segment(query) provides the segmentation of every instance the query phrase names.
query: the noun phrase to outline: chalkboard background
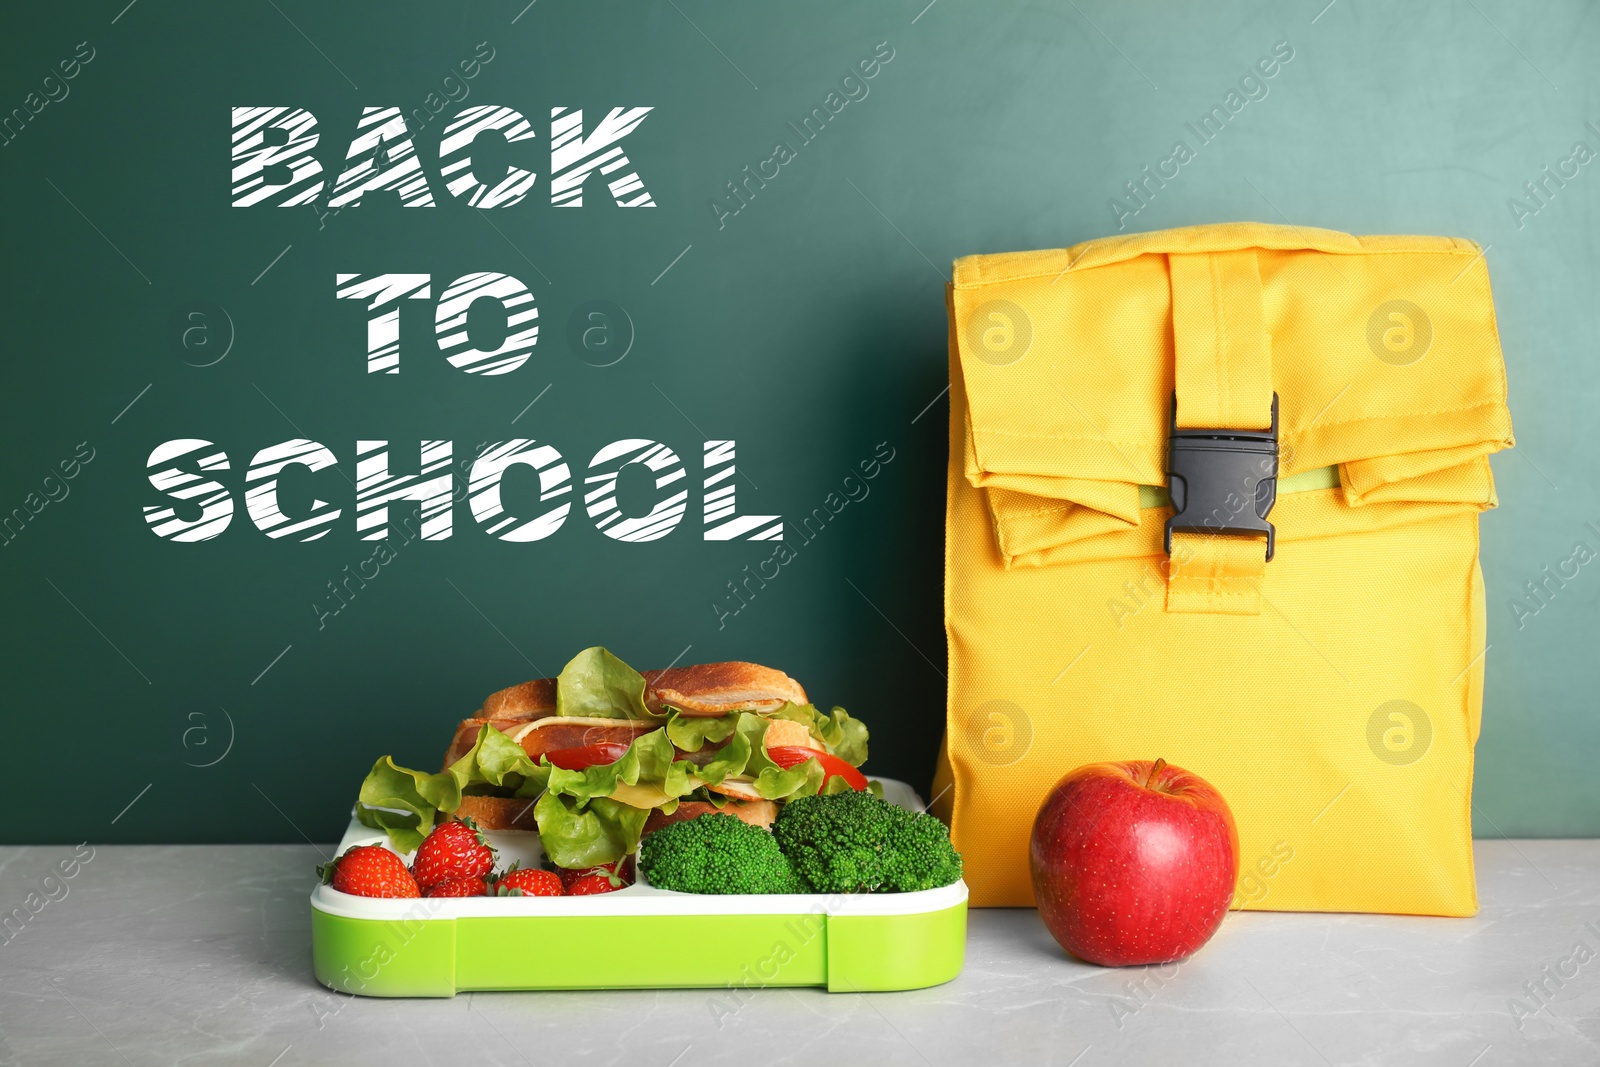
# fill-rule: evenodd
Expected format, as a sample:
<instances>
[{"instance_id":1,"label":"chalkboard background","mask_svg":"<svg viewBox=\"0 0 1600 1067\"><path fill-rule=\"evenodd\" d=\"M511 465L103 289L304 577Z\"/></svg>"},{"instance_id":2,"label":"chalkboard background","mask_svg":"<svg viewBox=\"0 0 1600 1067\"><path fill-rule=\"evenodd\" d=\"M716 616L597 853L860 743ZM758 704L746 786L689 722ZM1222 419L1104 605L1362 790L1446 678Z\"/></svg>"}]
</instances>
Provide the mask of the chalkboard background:
<instances>
[{"instance_id":1,"label":"chalkboard background","mask_svg":"<svg viewBox=\"0 0 1600 1067\"><path fill-rule=\"evenodd\" d=\"M927 785L943 715L940 547L946 437L944 281L957 254L1067 245L1116 230L1124 183L1158 161L1280 41L1294 57L1125 227L1130 231L1246 217L1365 233L1441 233L1488 244L1520 448L1494 460L1503 506L1482 522L1491 644L1476 799L1479 834L1590 834L1600 829L1591 765L1600 744L1600 563L1584 567L1541 606L1521 590L1584 543L1600 549L1596 476L1595 210L1600 184L1591 164L1535 199L1523 186L1600 138L1593 58L1600 43L1600 11L1577 2L1199 4L835 2L792 5L610 2L313 4L298 0L215 4L116 1L18 8L0 15L0 116L22 108L0 148L6 314L0 512L25 511L0 550L9 841L325 840L338 836L360 775L379 753L431 768L456 721L492 689L555 671L578 648L602 642L639 667L740 657L780 666L873 727L872 770ZM523 545L492 540L458 503L450 541L409 543L333 615L328 586L373 554L353 523L355 440L388 439L397 471L413 468L422 438L454 440L456 459L511 436L553 443L575 469L611 440L647 437L676 449L696 483L703 440L737 440L741 511L783 515L791 531L876 453L894 458L735 615L727 585L773 553L769 543L702 541L697 484L684 523L664 540L626 545L599 534L578 509L552 538ZM538 139L498 154L541 175L523 204L479 212L449 195L434 163L453 102L415 130L438 208L406 210L388 193L341 212L229 206L230 107L305 107L318 118L325 177L336 175L364 105L424 114L465 84L467 104L505 104L532 119ZM400 375L365 373L365 308L333 296L336 273L429 272L435 288L474 270L516 275L537 297L542 334L532 360L501 378L462 374L439 356L430 300L403 306ZM151 448L182 436L211 440L230 454L238 511L221 537L187 545L157 538L143 519ZM577 210L549 204L548 109L582 107L589 125L619 105L655 108L623 146L658 207L620 209L596 175ZM244 514L244 467L259 448L299 436L329 445L340 470L285 477L286 509L320 497L346 508L330 535L311 543L267 539ZM880 48L893 56L810 143L791 129ZM592 301L612 303L606 338L632 342L620 363L568 337ZM782 140L795 156L734 215L726 184L769 158ZM507 504L531 499L531 478L506 478ZM494 337L493 315L474 316L475 336ZM493 53L464 84L457 65ZM625 477L624 506L650 494Z\"/></svg>"}]
</instances>

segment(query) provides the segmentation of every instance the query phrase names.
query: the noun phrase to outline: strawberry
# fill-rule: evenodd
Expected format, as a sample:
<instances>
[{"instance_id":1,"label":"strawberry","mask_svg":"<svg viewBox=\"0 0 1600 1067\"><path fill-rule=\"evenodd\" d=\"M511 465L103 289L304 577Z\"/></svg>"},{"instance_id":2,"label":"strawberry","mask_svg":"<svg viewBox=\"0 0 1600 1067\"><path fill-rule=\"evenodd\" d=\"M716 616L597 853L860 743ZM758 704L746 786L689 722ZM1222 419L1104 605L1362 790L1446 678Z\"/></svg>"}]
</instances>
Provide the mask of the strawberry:
<instances>
[{"instance_id":1,"label":"strawberry","mask_svg":"<svg viewBox=\"0 0 1600 1067\"><path fill-rule=\"evenodd\" d=\"M593 895L611 892L625 887L625 883L616 874L602 873L584 874L572 882L567 891L567 895Z\"/></svg>"},{"instance_id":2,"label":"strawberry","mask_svg":"<svg viewBox=\"0 0 1600 1067\"><path fill-rule=\"evenodd\" d=\"M634 880L634 865L632 856L626 856L612 864L594 866L582 869L570 869L558 868L555 872L559 877L564 888L570 893L572 884L581 878L592 875L599 875L614 878L620 878L620 885L631 885Z\"/></svg>"},{"instance_id":3,"label":"strawberry","mask_svg":"<svg viewBox=\"0 0 1600 1067\"><path fill-rule=\"evenodd\" d=\"M354 846L330 864L319 866L318 871L324 883L341 892L367 897L398 898L414 898L419 896L419 887L399 856L380 845Z\"/></svg>"},{"instance_id":4,"label":"strawberry","mask_svg":"<svg viewBox=\"0 0 1600 1067\"><path fill-rule=\"evenodd\" d=\"M563 896L563 887L561 881L555 872L539 869L514 869L501 877L495 884L494 894L498 896Z\"/></svg>"},{"instance_id":5,"label":"strawberry","mask_svg":"<svg viewBox=\"0 0 1600 1067\"><path fill-rule=\"evenodd\" d=\"M455 878L484 878L492 871L495 853L471 819L441 823L433 829L417 850L412 863L412 873L420 887L425 889L445 880Z\"/></svg>"},{"instance_id":6,"label":"strawberry","mask_svg":"<svg viewBox=\"0 0 1600 1067\"><path fill-rule=\"evenodd\" d=\"M431 898L444 897L471 897L488 895L488 888L483 878L447 878L423 890L422 896Z\"/></svg>"}]
</instances>

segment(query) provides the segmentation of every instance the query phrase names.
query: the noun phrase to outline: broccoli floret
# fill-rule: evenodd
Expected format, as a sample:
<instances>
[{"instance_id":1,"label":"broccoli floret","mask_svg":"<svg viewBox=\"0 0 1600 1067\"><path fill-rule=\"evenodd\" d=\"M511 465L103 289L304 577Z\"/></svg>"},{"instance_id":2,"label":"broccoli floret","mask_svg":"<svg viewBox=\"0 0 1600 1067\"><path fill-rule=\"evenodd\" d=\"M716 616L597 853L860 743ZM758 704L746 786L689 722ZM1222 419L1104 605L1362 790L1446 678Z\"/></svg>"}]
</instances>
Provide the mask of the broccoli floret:
<instances>
[{"instance_id":1,"label":"broccoli floret","mask_svg":"<svg viewBox=\"0 0 1600 1067\"><path fill-rule=\"evenodd\" d=\"M808 891L770 833L762 827L750 825L730 814L710 813L668 825L648 835L640 849L639 868L650 885L669 890L702 894L803 893Z\"/></svg>"},{"instance_id":2,"label":"broccoli floret","mask_svg":"<svg viewBox=\"0 0 1600 1067\"><path fill-rule=\"evenodd\" d=\"M890 831L884 849L884 879L879 891L910 892L936 888L952 884L962 877L962 856L953 848L947 826L933 815L896 808L901 814Z\"/></svg>"},{"instance_id":3,"label":"broccoli floret","mask_svg":"<svg viewBox=\"0 0 1600 1067\"><path fill-rule=\"evenodd\" d=\"M772 834L800 877L817 892L908 892L945 886L956 882L962 875L962 860L951 844L947 828L935 817L890 804L864 790L795 799L782 806Z\"/></svg>"}]
</instances>

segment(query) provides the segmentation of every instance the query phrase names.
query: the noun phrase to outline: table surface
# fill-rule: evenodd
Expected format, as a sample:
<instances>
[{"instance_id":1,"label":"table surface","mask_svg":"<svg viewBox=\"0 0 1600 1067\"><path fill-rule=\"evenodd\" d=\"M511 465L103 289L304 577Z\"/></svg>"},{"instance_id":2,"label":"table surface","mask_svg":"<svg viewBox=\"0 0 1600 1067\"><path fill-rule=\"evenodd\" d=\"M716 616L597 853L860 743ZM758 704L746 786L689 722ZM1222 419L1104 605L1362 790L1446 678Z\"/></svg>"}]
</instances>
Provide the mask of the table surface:
<instances>
[{"instance_id":1,"label":"table surface","mask_svg":"<svg viewBox=\"0 0 1600 1067\"><path fill-rule=\"evenodd\" d=\"M0 933L0 1064L72 1063L297 1065L338 1063L613 1064L673 1067L695 1065L1020 1063L1088 1066L1113 1063L1416 1064L1455 1067L1600 1063L1600 841L1483 841L1476 844L1482 913L1471 920L1352 915L1234 913L1196 958L1164 969L1107 970L1072 961L1056 947L1031 909L974 910L965 971L947 986L901 993L829 994L820 990L758 990L741 1001L709 990L464 994L450 1000L388 1001L345 997L317 985L310 972L308 896L320 856L308 846L98 846L69 880L47 879L72 847L0 848L0 917L22 907L27 919Z\"/></svg>"}]
</instances>

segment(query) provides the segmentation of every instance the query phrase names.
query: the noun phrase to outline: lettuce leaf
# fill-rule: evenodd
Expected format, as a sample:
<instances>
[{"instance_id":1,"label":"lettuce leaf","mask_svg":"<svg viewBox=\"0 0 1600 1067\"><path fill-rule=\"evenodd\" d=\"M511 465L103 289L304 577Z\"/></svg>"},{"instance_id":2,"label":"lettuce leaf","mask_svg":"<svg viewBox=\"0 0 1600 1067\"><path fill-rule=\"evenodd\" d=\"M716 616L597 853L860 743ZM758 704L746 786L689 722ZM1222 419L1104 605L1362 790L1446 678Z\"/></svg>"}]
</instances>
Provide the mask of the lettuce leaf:
<instances>
[{"instance_id":1,"label":"lettuce leaf","mask_svg":"<svg viewBox=\"0 0 1600 1067\"><path fill-rule=\"evenodd\" d=\"M583 801L598 797L608 797L615 793L619 783L634 785L642 783L659 785L669 797L681 797L693 788L688 776L694 772L694 766L686 761L674 761L675 752L666 730L654 730L635 739L621 758L610 764L599 764L575 771L549 767L548 791Z\"/></svg>"},{"instance_id":2,"label":"lettuce leaf","mask_svg":"<svg viewBox=\"0 0 1600 1067\"><path fill-rule=\"evenodd\" d=\"M764 752L764 739L768 723L763 716L753 713L738 713L724 719L730 726L728 741L712 758L691 771L701 780L714 785L720 784L730 776L744 774L755 754Z\"/></svg>"},{"instance_id":3,"label":"lettuce leaf","mask_svg":"<svg viewBox=\"0 0 1600 1067\"><path fill-rule=\"evenodd\" d=\"M447 775L429 776L396 765L388 755L377 762L362 783L356 808L357 819L364 825L385 831L395 849L403 854L414 851L431 830L439 807L423 793L438 795L445 793ZM447 796L440 795L441 803L449 803ZM459 807L459 790L453 803Z\"/></svg>"},{"instance_id":4,"label":"lettuce leaf","mask_svg":"<svg viewBox=\"0 0 1600 1067\"><path fill-rule=\"evenodd\" d=\"M831 715L825 715L811 704L799 705L786 703L783 707L771 713L771 717L795 721L806 725L814 737L821 741L830 753L857 767L864 763L868 756L868 730L861 721L853 718L841 707L833 707Z\"/></svg>"},{"instance_id":5,"label":"lettuce leaf","mask_svg":"<svg viewBox=\"0 0 1600 1067\"><path fill-rule=\"evenodd\" d=\"M384 830L397 850L403 853L413 852L432 829L439 813L453 813L460 805L463 793L492 791L511 796L533 797L545 789L552 768L533 762L517 744L498 731L485 724L471 750L442 772L430 774L398 766L389 755L377 761L360 787L356 811L358 820L369 827Z\"/></svg>"},{"instance_id":6,"label":"lettuce leaf","mask_svg":"<svg viewBox=\"0 0 1600 1067\"><path fill-rule=\"evenodd\" d=\"M535 814L544 851L557 866L572 869L612 863L636 849L649 810L632 807L606 797L596 797L584 802L547 791L535 805Z\"/></svg>"},{"instance_id":7,"label":"lettuce leaf","mask_svg":"<svg viewBox=\"0 0 1600 1067\"><path fill-rule=\"evenodd\" d=\"M822 786L824 774L817 760L809 760L785 770L769 758L763 744L752 752L744 773L752 778L755 789L764 798L770 800L789 799L816 794Z\"/></svg>"},{"instance_id":8,"label":"lettuce leaf","mask_svg":"<svg viewBox=\"0 0 1600 1067\"><path fill-rule=\"evenodd\" d=\"M853 787L840 776L829 777L824 784L824 772L816 760L809 760L785 771L773 764L763 768L754 776L754 787L759 794L769 800L790 800L822 793L826 795L851 791Z\"/></svg>"},{"instance_id":9,"label":"lettuce leaf","mask_svg":"<svg viewBox=\"0 0 1600 1067\"><path fill-rule=\"evenodd\" d=\"M658 719L664 716L650 712L644 700L645 678L603 647L595 646L581 652L566 664L557 677L557 715L626 719Z\"/></svg>"},{"instance_id":10,"label":"lettuce leaf","mask_svg":"<svg viewBox=\"0 0 1600 1067\"><path fill-rule=\"evenodd\" d=\"M379 760L361 785L356 816L365 825L385 831L397 851L410 854L420 845L441 815L456 811L465 793L490 793L518 797L538 797L534 812L545 851L559 866L577 868L615 861L635 849L649 811L621 803L604 795L620 781L656 780L677 781L679 796L691 790L686 761L672 761L672 747L661 730L641 737L617 763L574 772L532 761L516 743L486 724L471 751L442 772L430 774L398 766L388 755Z\"/></svg>"},{"instance_id":11,"label":"lettuce leaf","mask_svg":"<svg viewBox=\"0 0 1600 1067\"><path fill-rule=\"evenodd\" d=\"M709 803L716 808L720 810L734 799L724 794L715 792L703 786L699 786L683 799ZM673 813L662 808L668 814Z\"/></svg>"},{"instance_id":12,"label":"lettuce leaf","mask_svg":"<svg viewBox=\"0 0 1600 1067\"><path fill-rule=\"evenodd\" d=\"M678 749L690 752L697 752L708 742L717 743L727 739L735 730L740 713L719 717L686 717L677 709L670 709L670 716L666 728L667 736Z\"/></svg>"},{"instance_id":13,"label":"lettuce leaf","mask_svg":"<svg viewBox=\"0 0 1600 1067\"><path fill-rule=\"evenodd\" d=\"M790 769L783 769L767 760L767 765L755 773L753 783L755 789L764 798L770 800L791 799L814 795L821 789L824 774L816 760L809 760Z\"/></svg>"}]
</instances>

